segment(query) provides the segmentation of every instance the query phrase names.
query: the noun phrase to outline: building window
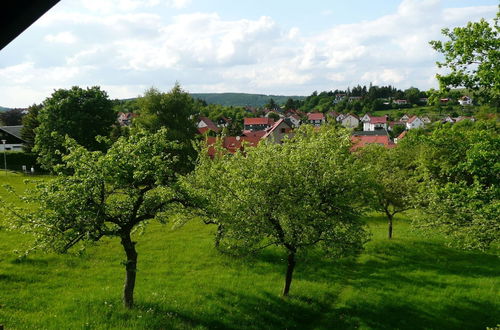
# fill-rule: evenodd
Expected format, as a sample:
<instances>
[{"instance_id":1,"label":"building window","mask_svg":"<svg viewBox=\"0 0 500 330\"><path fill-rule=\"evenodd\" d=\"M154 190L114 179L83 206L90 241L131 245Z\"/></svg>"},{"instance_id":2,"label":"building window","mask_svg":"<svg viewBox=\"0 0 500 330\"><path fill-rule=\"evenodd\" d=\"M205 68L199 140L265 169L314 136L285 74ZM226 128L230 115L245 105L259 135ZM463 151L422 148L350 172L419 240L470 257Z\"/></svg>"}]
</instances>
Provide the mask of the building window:
<instances>
[{"instance_id":1,"label":"building window","mask_svg":"<svg viewBox=\"0 0 500 330\"><path fill-rule=\"evenodd\" d=\"M285 128L281 128L281 133L286 133L286 129Z\"/></svg>"}]
</instances>

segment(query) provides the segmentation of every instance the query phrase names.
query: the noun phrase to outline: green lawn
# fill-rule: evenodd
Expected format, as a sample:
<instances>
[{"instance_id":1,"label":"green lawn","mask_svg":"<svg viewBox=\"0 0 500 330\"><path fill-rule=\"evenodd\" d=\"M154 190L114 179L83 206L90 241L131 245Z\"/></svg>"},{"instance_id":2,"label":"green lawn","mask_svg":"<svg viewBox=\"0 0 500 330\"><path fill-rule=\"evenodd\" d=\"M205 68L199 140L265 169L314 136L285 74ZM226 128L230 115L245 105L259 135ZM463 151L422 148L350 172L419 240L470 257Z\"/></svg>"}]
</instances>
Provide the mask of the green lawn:
<instances>
[{"instance_id":1,"label":"green lawn","mask_svg":"<svg viewBox=\"0 0 500 330\"><path fill-rule=\"evenodd\" d=\"M367 219L373 236L364 253L356 259L326 260L314 252L300 256L291 290L291 298L280 298L285 268L283 255L277 248L250 259L236 259L221 255L212 247L212 228L194 220L182 228L174 230L168 225L151 224L143 235L136 235L139 258L135 311L128 311L121 307L121 292L124 270L121 263L125 257L117 240L106 240L78 255L33 254L26 258L18 258L15 250L23 251L30 239L25 235L0 229L0 322L6 329L35 328L68 329L124 329L185 328L206 329L221 328L244 329L463 329L482 329L500 324L500 309L499 288L500 260L495 254L471 253L446 247L440 237L426 238L411 230L408 217L400 217L395 220L395 239L387 241L385 219L375 216ZM22 176L0 177L0 184L7 182L22 190Z\"/></svg>"}]
</instances>

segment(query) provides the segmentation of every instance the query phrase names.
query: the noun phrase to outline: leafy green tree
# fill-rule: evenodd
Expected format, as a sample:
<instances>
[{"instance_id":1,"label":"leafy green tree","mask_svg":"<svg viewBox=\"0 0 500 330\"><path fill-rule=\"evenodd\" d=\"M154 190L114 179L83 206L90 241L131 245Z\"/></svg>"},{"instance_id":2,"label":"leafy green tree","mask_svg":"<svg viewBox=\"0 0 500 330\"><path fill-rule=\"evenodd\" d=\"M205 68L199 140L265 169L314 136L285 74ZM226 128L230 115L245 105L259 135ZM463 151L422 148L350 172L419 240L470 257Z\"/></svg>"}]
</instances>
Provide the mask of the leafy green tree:
<instances>
[{"instance_id":1,"label":"leafy green tree","mask_svg":"<svg viewBox=\"0 0 500 330\"><path fill-rule=\"evenodd\" d=\"M65 146L69 151L63 158L63 164L57 166L59 175L55 179L40 181L34 190L28 193L26 198L30 205L23 209L11 207L6 209L14 214L15 226L35 235L34 248L47 249L64 252L76 245L84 246L84 242L96 242L105 237L119 238L126 256L125 268L126 276L123 292L123 300L125 307L132 308L137 266L137 252L131 235L139 226L143 226L152 219L165 223L169 213L179 205L179 195L176 189L176 174L173 168L178 158L172 154L180 145L168 140L166 130L162 129L154 134L139 132L127 138L120 137L105 154L99 151L92 152L79 145L73 140L66 138ZM65 175L68 171L73 175Z\"/></svg>"},{"instance_id":2,"label":"leafy green tree","mask_svg":"<svg viewBox=\"0 0 500 330\"><path fill-rule=\"evenodd\" d=\"M411 104L418 104L420 96L421 93L419 89L415 87L410 87L404 91L405 99Z\"/></svg>"},{"instance_id":3,"label":"leafy green tree","mask_svg":"<svg viewBox=\"0 0 500 330\"><path fill-rule=\"evenodd\" d=\"M500 233L500 188L499 184L500 170L498 161L500 157L500 138L498 132L498 123L488 124L489 123L465 121L452 126L446 125L438 125L431 134L409 134L401 142L404 146L414 150L416 173L418 173L421 184L420 204L425 212L422 222L427 227L442 230L450 237L452 243L468 249L486 250L493 244L499 241Z\"/></svg>"},{"instance_id":4,"label":"leafy green tree","mask_svg":"<svg viewBox=\"0 0 500 330\"><path fill-rule=\"evenodd\" d=\"M23 113L22 109L12 109L10 110L4 111L0 111L0 122L2 125L9 126L14 126L21 125L22 121Z\"/></svg>"},{"instance_id":5,"label":"leafy green tree","mask_svg":"<svg viewBox=\"0 0 500 330\"><path fill-rule=\"evenodd\" d=\"M412 172L404 161L405 158L400 156L402 152L408 152L401 147L389 149L376 145L373 145L360 149L360 157L365 165L370 179L369 184L365 185L371 194L369 199L369 203L374 210L385 214L388 221L388 238L391 239L393 235L393 220L395 215L411 208L415 205L414 201L417 191L417 182Z\"/></svg>"},{"instance_id":6,"label":"leafy green tree","mask_svg":"<svg viewBox=\"0 0 500 330\"><path fill-rule=\"evenodd\" d=\"M26 152L31 152L35 144L35 135L36 137L35 129L39 126L38 115L41 109L42 109L42 105L34 104L28 108L28 112L22 119L23 128L21 130L21 136L25 142L22 149Z\"/></svg>"},{"instance_id":7,"label":"leafy green tree","mask_svg":"<svg viewBox=\"0 0 500 330\"><path fill-rule=\"evenodd\" d=\"M197 136L197 130L195 120L195 103L191 96L186 92L176 83L172 89L167 93L163 93L154 88L148 89L143 96L136 101L139 108L139 116L133 122L134 126L145 129L151 132L155 132L164 127L167 128L167 137L180 143L182 147L178 150L180 159L178 166L183 167L185 172L192 169L193 159L196 155L196 152L192 145L192 140Z\"/></svg>"},{"instance_id":8,"label":"leafy green tree","mask_svg":"<svg viewBox=\"0 0 500 330\"><path fill-rule=\"evenodd\" d=\"M262 142L256 147L231 155L225 155L222 148L212 160L202 152L196 170L186 180L197 201L201 201L209 222L218 224L219 250L237 253L257 251L272 245L280 247L287 256L287 266L283 295L288 296L298 253L315 246L331 256L350 255L359 252L368 237L359 218L360 210L358 202L362 193L362 171L349 150L351 146L349 134L346 130L324 126L318 131L307 125L300 128L293 137L282 145Z\"/></svg>"},{"instance_id":9,"label":"leafy green tree","mask_svg":"<svg viewBox=\"0 0 500 330\"><path fill-rule=\"evenodd\" d=\"M112 103L109 99L107 93L96 86L84 89L75 86L70 89L61 89L57 90L43 102L43 106L38 115L39 126L35 130L35 146L32 150L38 153L38 160L45 169L52 170L55 165L61 163L61 156L63 137L67 135L75 140L79 144L92 151L106 149L106 144L102 141L97 141L96 136L107 136L116 120L116 115L112 108Z\"/></svg>"},{"instance_id":10,"label":"leafy green tree","mask_svg":"<svg viewBox=\"0 0 500 330\"><path fill-rule=\"evenodd\" d=\"M278 104L277 104L273 98L271 98L265 106L265 108L273 110L279 108Z\"/></svg>"},{"instance_id":11,"label":"leafy green tree","mask_svg":"<svg viewBox=\"0 0 500 330\"><path fill-rule=\"evenodd\" d=\"M274 119L272 120L277 121L281 118L280 117L276 112L272 112L268 114L268 117Z\"/></svg>"},{"instance_id":12,"label":"leafy green tree","mask_svg":"<svg viewBox=\"0 0 500 330\"><path fill-rule=\"evenodd\" d=\"M477 22L470 22L464 27L457 27L451 30L446 28L442 30L442 34L450 40L444 41L431 41L430 43L433 48L444 55L444 62L437 62L438 67L444 67L452 71L450 73L442 75L438 74L437 77L440 83L442 89L450 87L464 87L475 91L485 102L496 106L500 106L500 28L499 24L500 16L499 11L492 26L484 18Z\"/></svg>"}]
</instances>

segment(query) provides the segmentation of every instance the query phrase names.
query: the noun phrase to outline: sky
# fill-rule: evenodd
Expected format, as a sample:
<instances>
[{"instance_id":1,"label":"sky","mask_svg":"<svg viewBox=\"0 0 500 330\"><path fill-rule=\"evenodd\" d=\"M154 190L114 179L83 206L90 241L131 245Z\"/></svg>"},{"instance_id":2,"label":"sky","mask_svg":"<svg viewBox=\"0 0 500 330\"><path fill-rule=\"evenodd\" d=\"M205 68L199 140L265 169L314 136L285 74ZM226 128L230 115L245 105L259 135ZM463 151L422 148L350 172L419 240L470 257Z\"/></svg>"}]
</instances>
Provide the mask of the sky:
<instances>
[{"instance_id":1,"label":"sky","mask_svg":"<svg viewBox=\"0 0 500 330\"><path fill-rule=\"evenodd\" d=\"M113 98L129 98L138 96L151 86L167 92L178 81L187 92L238 92L283 95L309 95L314 91L342 89L360 84L391 85L404 89L412 86L424 89L437 88L435 61L442 59L427 42L442 39L441 28L463 26L469 21L494 18L498 9L498 0L311 0L305 1L279 0L62 0L0 52L0 105L7 107L26 107L34 103L40 103L56 89L74 86L101 86Z\"/></svg>"}]
</instances>

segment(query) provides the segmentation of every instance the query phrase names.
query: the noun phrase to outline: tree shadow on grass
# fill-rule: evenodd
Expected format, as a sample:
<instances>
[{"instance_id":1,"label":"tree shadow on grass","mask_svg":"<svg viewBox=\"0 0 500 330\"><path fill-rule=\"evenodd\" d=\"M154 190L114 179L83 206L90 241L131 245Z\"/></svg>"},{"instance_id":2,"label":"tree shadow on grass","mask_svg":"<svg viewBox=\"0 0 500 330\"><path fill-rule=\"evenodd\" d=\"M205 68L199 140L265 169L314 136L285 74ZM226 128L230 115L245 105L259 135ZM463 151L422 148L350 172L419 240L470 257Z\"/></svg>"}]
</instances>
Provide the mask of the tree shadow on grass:
<instances>
[{"instance_id":1,"label":"tree shadow on grass","mask_svg":"<svg viewBox=\"0 0 500 330\"><path fill-rule=\"evenodd\" d=\"M300 296L292 296L285 298L268 293L256 295L247 295L227 290L220 290L206 298L211 304L209 311L202 314L195 314L189 311L176 311L166 310L164 305L156 303L147 303L138 305L137 308L145 312L149 311L149 319L145 321L147 326L155 329L166 328L192 328L199 327L209 329L324 329L330 328L334 322L325 322L325 315L331 309L329 304L310 297ZM334 328L344 328L340 326Z\"/></svg>"},{"instance_id":2,"label":"tree shadow on grass","mask_svg":"<svg viewBox=\"0 0 500 330\"><path fill-rule=\"evenodd\" d=\"M349 284L356 293L348 299L344 307L337 309L337 313L348 315L353 324L358 323L369 328L382 329L484 329L495 324L500 318L498 303L478 296L478 279L494 280L500 272L500 264L497 256L481 253L468 252L452 249L437 243L407 240L403 242L376 242L360 262Z\"/></svg>"}]
</instances>

